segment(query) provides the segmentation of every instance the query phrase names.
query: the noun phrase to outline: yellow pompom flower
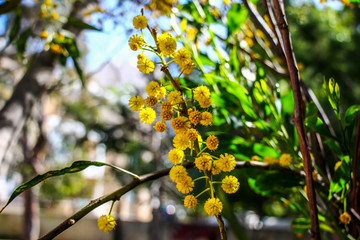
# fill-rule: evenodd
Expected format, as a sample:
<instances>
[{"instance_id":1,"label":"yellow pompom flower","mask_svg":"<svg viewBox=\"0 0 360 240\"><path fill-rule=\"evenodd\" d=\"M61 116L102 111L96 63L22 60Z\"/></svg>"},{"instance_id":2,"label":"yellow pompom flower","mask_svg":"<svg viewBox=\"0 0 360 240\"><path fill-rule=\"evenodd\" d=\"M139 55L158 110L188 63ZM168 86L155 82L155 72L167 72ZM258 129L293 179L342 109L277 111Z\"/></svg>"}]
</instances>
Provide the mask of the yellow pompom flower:
<instances>
[{"instance_id":1,"label":"yellow pompom flower","mask_svg":"<svg viewBox=\"0 0 360 240\"><path fill-rule=\"evenodd\" d=\"M171 125L173 128L175 133L178 134L186 133L186 132L190 127L190 123L187 117L181 116L176 118L175 118L171 121Z\"/></svg>"},{"instance_id":2,"label":"yellow pompom flower","mask_svg":"<svg viewBox=\"0 0 360 240\"><path fill-rule=\"evenodd\" d=\"M212 161L211 171L212 175L215 175L219 174L222 170L221 166L221 162L219 160L216 160Z\"/></svg>"},{"instance_id":3,"label":"yellow pompom flower","mask_svg":"<svg viewBox=\"0 0 360 240\"><path fill-rule=\"evenodd\" d=\"M147 21L146 17L141 15L138 15L133 18L133 25L135 28L136 29L145 29L147 26Z\"/></svg>"},{"instance_id":4,"label":"yellow pompom flower","mask_svg":"<svg viewBox=\"0 0 360 240\"><path fill-rule=\"evenodd\" d=\"M196 129L190 128L192 129L188 129L186 132L186 135L189 140L191 141L195 141L198 137L198 131Z\"/></svg>"},{"instance_id":5,"label":"yellow pompom flower","mask_svg":"<svg viewBox=\"0 0 360 240\"><path fill-rule=\"evenodd\" d=\"M57 20L59 18L59 14L55 12L52 12L50 16L53 20Z\"/></svg>"},{"instance_id":6,"label":"yellow pompom flower","mask_svg":"<svg viewBox=\"0 0 360 240\"><path fill-rule=\"evenodd\" d=\"M128 105L129 105L130 109L134 111L138 111L144 108L144 105L145 101L139 96L132 96L134 97L130 98Z\"/></svg>"},{"instance_id":7,"label":"yellow pompom flower","mask_svg":"<svg viewBox=\"0 0 360 240\"><path fill-rule=\"evenodd\" d=\"M181 92L177 90L176 90L169 92L169 94L167 96L167 100L172 104L178 104L182 102L183 100Z\"/></svg>"},{"instance_id":8,"label":"yellow pompom flower","mask_svg":"<svg viewBox=\"0 0 360 240\"><path fill-rule=\"evenodd\" d=\"M51 52L57 54L61 54L65 51L63 47L56 43L52 43L54 44L51 44L50 48Z\"/></svg>"},{"instance_id":9,"label":"yellow pompom flower","mask_svg":"<svg viewBox=\"0 0 360 240\"><path fill-rule=\"evenodd\" d=\"M224 156L222 153L220 156L219 163L221 170L225 172L229 172L233 170L234 169L236 165L236 161L234 156L230 154L225 153Z\"/></svg>"},{"instance_id":10,"label":"yellow pompom flower","mask_svg":"<svg viewBox=\"0 0 360 240\"><path fill-rule=\"evenodd\" d=\"M42 31L41 33L40 31L39 37L43 39L46 39L48 36L48 32L46 31Z\"/></svg>"},{"instance_id":11,"label":"yellow pompom flower","mask_svg":"<svg viewBox=\"0 0 360 240\"><path fill-rule=\"evenodd\" d=\"M158 102L158 99L157 98L153 96L150 96L146 98L146 105L151 107L155 106Z\"/></svg>"},{"instance_id":12,"label":"yellow pompom flower","mask_svg":"<svg viewBox=\"0 0 360 240\"><path fill-rule=\"evenodd\" d=\"M197 199L192 195L187 195L184 200L184 206L190 209L194 209L196 207L197 203Z\"/></svg>"},{"instance_id":13,"label":"yellow pompom flower","mask_svg":"<svg viewBox=\"0 0 360 240\"><path fill-rule=\"evenodd\" d=\"M209 136L206 141L206 144L209 150L216 150L218 147L218 138L215 136Z\"/></svg>"},{"instance_id":14,"label":"yellow pompom flower","mask_svg":"<svg viewBox=\"0 0 360 240\"><path fill-rule=\"evenodd\" d=\"M167 130L166 124L162 122L157 122L154 127L154 129L158 132L163 132Z\"/></svg>"},{"instance_id":15,"label":"yellow pompom flower","mask_svg":"<svg viewBox=\"0 0 360 240\"><path fill-rule=\"evenodd\" d=\"M115 228L116 224L116 222L114 218L110 215L103 215L97 220L98 226L98 228L102 231L107 232L111 231Z\"/></svg>"},{"instance_id":16,"label":"yellow pompom flower","mask_svg":"<svg viewBox=\"0 0 360 240\"><path fill-rule=\"evenodd\" d=\"M184 62L179 65L181 72L185 73L183 74L188 74L192 73L192 72L195 67L195 65L193 61L192 60L188 60Z\"/></svg>"},{"instance_id":17,"label":"yellow pompom flower","mask_svg":"<svg viewBox=\"0 0 360 240\"><path fill-rule=\"evenodd\" d=\"M154 81L151 81L146 87L146 92L147 92L149 96L156 96L158 93L160 89L159 83Z\"/></svg>"},{"instance_id":18,"label":"yellow pompom flower","mask_svg":"<svg viewBox=\"0 0 360 240\"><path fill-rule=\"evenodd\" d=\"M210 90L205 86L200 86L196 88L195 88L194 93L194 97L198 102L203 101L209 98L210 98Z\"/></svg>"},{"instance_id":19,"label":"yellow pompom flower","mask_svg":"<svg viewBox=\"0 0 360 240\"><path fill-rule=\"evenodd\" d=\"M177 182L185 178L186 178L187 174L186 168L180 165L176 165L171 168L169 174L170 179L174 182Z\"/></svg>"},{"instance_id":20,"label":"yellow pompom flower","mask_svg":"<svg viewBox=\"0 0 360 240\"><path fill-rule=\"evenodd\" d=\"M259 161L260 160L258 156L255 155L251 157L251 161Z\"/></svg>"},{"instance_id":21,"label":"yellow pompom flower","mask_svg":"<svg viewBox=\"0 0 360 240\"><path fill-rule=\"evenodd\" d=\"M128 41L129 47L130 45L131 50L136 51L141 48L144 44L145 42L142 36L140 36L136 34L132 36L131 36ZM141 57L143 61L145 58L145 56L141 54L142 57ZM139 57L140 53L138 56L138 60L140 60Z\"/></svg>"},{"instance_id":22,"label":"yellow pompom flower","mask_svg":"<svg viewBox=\"0 0 360 240\"><path fill-rule=\"evenodd\" d=\"M139 115L141 122L146 123L144 124L149 124L153 122L154 121L156 117L156 113L155 112L152 108L148 107L146 107L146 108L140 111Z\"/></svg>"},{"instance_id":23,"label":"yellow pompom flower","mask_svg":"<svg viewBox=\"0 0 360 240\"><path fill-rule=\"evenodd\" d=\"M276 160L275 158L270 156L266 156L263 160L264 163L271 164L275 164Z\"/></svg>"},{"instance_id":24,"label":"yellow pompom flower","mask_svg":"<svg viewBox=\"0 0 360 240\"><path fill-rule=\"evenodd\" d=\"M143 60L138 60L137 63L137 68L138 68L140 72L147 74L154 71L155 66L153 62L149 59L145 59Z\"/></svg>"},{"instance_id":25,"label":"yellow pompom flower","mask_svg":"<svg viewBox=\"0 0 360 240\"><path fill-rule=\"evenodd\" d=\"M222 212L223 206L219 198L209 198L206 202L204 206L204 208L207 214L211 216L218 215Z\"/></svg>"},{"instance_id":26,"label":"yellow pompom flower","mask_svg":"<svg viewBox=\"0 0 360 240\"><path fill-rule=\"evenodd\" d=\"M288 167L291 163L292 162L292 158L290 154L283 154L280 156L279 163L280 165L284 167Z\"/></svg>"},{"instance_id":27,"label":"yellow pompom flower","mask_svg":"<svg viewBox=\"0 0 360 240\"><path fill-rule=\"evenodd\" d=\"M207 126L211 124L212 124L213 120L213 118L212 114L206 111L207 112L202 112L201 117L202 117L202 121L201 119L200 124L205 125L203 126Z\"/></svg>"},{"instance_id":28,"label":"yellow pompom flower","mask_svg":"<svg viewBox=\"0 0 360 240\"><path fill-rule=\"evenodd\" d=\"M178 50L174 53L174 59L173 61L179 65L180 65L190 60L191 60L191 54L186 48L182 48Z\"/></svg>"},{"instance_id":29,"label":"yellow pompom flower","mask_svg":"<svg viewBox=\"0 0 360 240\"><path fill-rule=\"evenodd\" d=\"M222 180L222 184L221 186L225 193L232 194L238 191L240 184L237 178L233 176L227 176Z\"/></svg>"},{"instance_id":30,"label":"yellow pompom flower","mask_svg":"<svg viewBox=\"0 0 360 240\"><path fill-rule=\"evenodd\" d=\"M164 98L165 97L167 92L165 87L160 87L157 95L155 96L158 98Z\"/></svg>"},{"instance_id":31,"label":"yellow pompom flower","mask_svg":"<svg viewBox=\"0 0 360 240\"><path fill-rule=\"evenodd\" d=\"M186 194L193 191L194 183L193 179L189 176L184 177L186 178L180 179L180 180L175 183L177 183L176 188L177 186L178 191L184 194Z\"/></svg>"},{"instance_id":32,"label":"yellow pompom flower","mask_svg":"<svg viewBox=\"0 0 360 240\"><path fill-rule=\"evenodd\" d=\"M142 60L147 59L145 58L147 57L142 54L138 54L137 58L138 60Z\"/></svg>"},{"instance_id":33,"label":"yellow pompom flower","mask_svg":"<svg viewBox=\"0 0 360 240\"><path fill-rule=\"evenodd\" d=\"M318 177L318 173L314 171L312 173L312 177L314 181L317 181Z\"/></svg>"},{"instance_id":34,"label":"yellow pompom flower","mask_svg":"<svg viewBox=\"0 0 360 240\"><path fill-rule=\"evenodd\" d=\"M181 150L184 150L188 148L189 146L189 141L185 134L177 134L174 138L173 140L173 144L175 148L177 148Z\"/></svg>"},{"instance_id":35,"label":"yellow pompom flower","mask_svg":"<svg viewBox=\"0 0 360 240\"><path fill-rule=\"evenodd\" d=\"M170 34L166 33L162 33L158 38L158 45L160 50L166 58L167 57L168 57L176 51L176 42L173 37Z\"/></svg>"},{"instance_id":36,"label":"yellow pompom flower","mask_svg":"<svg viewBox=\"0 0 360 240\"><path fill-rule=\"evenodd\" d=\"M165 110L161 112L161 116L162 120L166 121L171 120L173 116L173 112L171 111Z\"/></svg>"},{"instance_id":37,"label":"yellow pompom flower","mask_svg":"<svg viewBox=\"0 0 360 240\"><path fill-rule=\"evenodd\" d=\"M46 7L50 7L52 4L52 0L45 0L44 3L44 4Z\"/></svg>"},{"instance_id":38,"label":"yellow pompom flower","mask_svg":"<svg viewBox=\"0 0 360 240\"><path fill-rule=\"evenodd\" d=\"M169 33L163 32L165 33L160 34L157 38L157 40L158 44L159 44L167 38L172 38L172 35Z\"/></svg>"},{"instance_id":39,"label":"yellow pompom flower","mask_svg":"<svg viewBox=\"0 0 360 240\"><path fill-rule=\"evenodd\" d=\"M171 150L168 155L169 161L170 161L174 164L180 164L183 160L185 155L183 151L179 149L174 148L174 149Z\"/></svg>"},{"instance_id":40,"label":"yellow pompom flower","mask_svg":"<svg viewBox=\"0 0 360 240\"><path fill-rule=\"evenodd\" d=\"M345 224L349 224L351 220L351 216L346 212L344 212L344 213L340 215L339 219L341 223Z\"/></svg>"},{"instance_id":41,"label":"yellow pompom flower","mask_svg":"<svg viewBox=\"0 0 360 240\"><path fill-rule=\"evenodd\" d=\"M195 164L196 168L197 168L201 171L206 171L211 169L212 164L211 160L213 159L211 157L206 155L202 155L202 156L195 158Z\"/></svg>"},{"instance_id":42,"label":"yellow pompom flower","mask_svg":"<svg viewBox=\"0 0 360 240\"><path fill-rule=\"evenodd\" d=\"M198 111L194 111L190 113L189 114L189 119L192 124L197 125L202 119L202 114Z\"/></svg>"},{"instance_id":43,"label":"yellow pompom flower","mask_svg":"<svg viewBox=\"0 0 360 240\"><path fill-rule=\"evenodd\" d=\"M171 103L166 101L162 103L161 106L162 111L171 111L173 108Z\"/></svg>"},{"instance_id":44,"label":"yellow pompom flower","mask_svg":"<svg viewBox=\"0 0 360 240\"><path fill-rule=\"evenodd\" d=\"M204 99L200 101L199 100L199 104L201 108L206 108L210 107L211 103L211 98L206 98Z\"/></svg>"}]
</instances>

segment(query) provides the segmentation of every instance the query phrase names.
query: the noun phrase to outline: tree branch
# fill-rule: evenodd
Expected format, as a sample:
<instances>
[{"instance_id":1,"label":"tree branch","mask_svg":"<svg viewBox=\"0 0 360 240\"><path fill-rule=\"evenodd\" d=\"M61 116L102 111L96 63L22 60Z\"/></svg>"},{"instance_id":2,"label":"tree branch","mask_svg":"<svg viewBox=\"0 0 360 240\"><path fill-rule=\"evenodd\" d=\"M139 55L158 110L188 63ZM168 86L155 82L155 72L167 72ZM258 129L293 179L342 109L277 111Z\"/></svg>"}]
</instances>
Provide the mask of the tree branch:
<instances>
[{"instance_id":1,"label":"tree branch","mask_svg":"<svg viewBox=\"0 0 360 240\"><path fill-rule=\"evenodd\" d=\"M249 3L248 0L244 0L243 2L246 8L247 8L250 15L251 19L260 30L262 31L269 42L271 47L275 53L283 59L285 60L285 56L282 50L278 45L278 42L274 33L269 27L266 23L265 21L250 1Z\"/></svg>"},{"instance_id":2,"label":"tree branch","mask_svg":"<svg viewBox=\"0 0 360 240\"><path fill-rule=\"evenodd\" d=\"M357 132L355 150L355 154L353 162L353 181L352 186L351 203L352 207L357 214L358 212L358 206L357 195L358 190L357 181L357 174L359 154L360 136L360 114L358 117ZM352 227L352 235L355 239L357 234L356 228L356 225L354 221L353 220Z\"/></svg>"},{"instance_id":3,"label":"tree branch","mask_svg":"<svg viewBox=\"0 0 360 240\"><path fill-rule=\"evenodd\" d=\"M290 76L294 99L295 106L294 113L294 123L296 127L299 140L301 153L303 158L303 162L306 175L305 178L306 180L307 192L309 203L310 214L311 222L311 237L316 240L320 240L320 233L319 228L318 213L316 201L315 190L313 181L312 176L312 166L308 147L309 148L306 136L304 124L304 113L302 107L303 104L301 95L300 86L300 78L297 66L296 61L292 48L291 40L287 22L284 9L280 4L279 0L273 0L273 5L276 18L277 24L281 32L282 37L283 41L287 65Z\"/></svg>"},{"instance_id":4,"label":"tree branch","mask_svg":"<svg viewBox=\"0 0 360 240\"><path fill-rule=\"evenodd\" d=\"M158 179L165 176L169 174L170 168L168 168L153 172L148 174L142 175L137 179L135 178L129 183L117 190L107 195L101 197L97 199L91 201L88 205L84 207L73 215L68 218L48 233L38 240L45 240L52 239L57 236L61 233L75 224L81 219L93 210L98 207L110 201L116 201L120 200L120 197L143 183ZM236 169L249 168L253 168L267 170L274 169L288 171L292 172L295 174L292 170L278 166L269 165L265 163L261 162L247 161L236 162ZM194 163L186 161L184 167L188 169L194 167Z\"/></svg>"}]
</instances>

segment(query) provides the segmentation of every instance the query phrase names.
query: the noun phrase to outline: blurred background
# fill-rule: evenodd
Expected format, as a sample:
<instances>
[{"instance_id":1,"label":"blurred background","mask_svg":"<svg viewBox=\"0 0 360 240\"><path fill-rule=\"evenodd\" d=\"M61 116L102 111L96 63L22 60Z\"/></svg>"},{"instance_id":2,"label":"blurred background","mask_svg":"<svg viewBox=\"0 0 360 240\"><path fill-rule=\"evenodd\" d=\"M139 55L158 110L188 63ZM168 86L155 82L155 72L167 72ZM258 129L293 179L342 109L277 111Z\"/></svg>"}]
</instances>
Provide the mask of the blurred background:
<instances>
[{"instance_id":1,"label":"blurred background","mask_svg":"<svg viewBox=\"0 0 360 240\"><path fill-rule=\"evenodd\" d=\"M0 138L4 139L0 169L0 202L3 207L16 186L45 171L67 167L75 160L89 160L113 164L140 175L171 166L166 156L171 147L171 134L162 134L155 132L152 126L141 124L137 113L129 110L128 101L133 95L144 95L147 82L164 78L157 65L153 74L145 76L136 69L137 54L130 49L127 42L131 35L137 33L132 26L132 18L140 13L142 7L150 25L165 31L173 31L173 26L168 16L200 4L222 24L214 23L210 29L226 39L229 31L226 15L231 7L241 5L241 1L136 0L106 0L78 2L70 0L60 1L24 0L12 6L11 11L1 8L0 23L0 107L4 113L10 101L17 102L24 108L14 108L8 117L19 114L18 125L8 130L2 120L4 129L11 132L11 141L3 137L8 133L0 132ZM360 99L360 52L357 48L360 44L360 8L350 6L344 1L304 1L285 1L294 48L302 78L318 97L326 112L331 112L322 89L323 79L331 77L337 79L343 93L342 102L344 109ZM142 186L126 194L115 204L113 214L119 223L114 232L104 233L97 229L96 219L110 210L110 203L96 209L78 223L60 235L59 239L219 239L216 218L206 217L200 207L191 212L183 207L183 195L178 192L168 176ZM114 190L131 181L131 177L116 172L109 168L90 167L82 172L49 179L15 199L0 216L0 239L37 239L92 200ZM225 219L239 224L230 226L230 240L246 235L248 239L308 239L308 234L293 234L290 227L293 214L286 201L256 193L248 184L247 178L257 173L241 170L237 173L241 183L240 191L226 200L233 214ZM209 48L206 37L194 25L185 27L186 39L196 43L196 48L211 61L217 62L215 52ZM59 58L45 54L55 50L54 43L64 38L68 40L67 55ZM215 125L226 125L228 129L236 128L236 121L230 117L227 121L215 120ZM248 48L256 48L255 37L248 33L243 36ZM244 63L242 74L250 79L253 73ZM199 73L195 71L188 79L199 84ZM31 74L43 76L40 83L33 83ZM289 90L289 84L282 83L280 89L286 94ZM81 20L67 25L69 15ZM254 152L242 152L242 157L250 157ZM17 1L0 1L3 4ZM48 36L39 36L46 31Z\"/></svg>"}]
</instances>

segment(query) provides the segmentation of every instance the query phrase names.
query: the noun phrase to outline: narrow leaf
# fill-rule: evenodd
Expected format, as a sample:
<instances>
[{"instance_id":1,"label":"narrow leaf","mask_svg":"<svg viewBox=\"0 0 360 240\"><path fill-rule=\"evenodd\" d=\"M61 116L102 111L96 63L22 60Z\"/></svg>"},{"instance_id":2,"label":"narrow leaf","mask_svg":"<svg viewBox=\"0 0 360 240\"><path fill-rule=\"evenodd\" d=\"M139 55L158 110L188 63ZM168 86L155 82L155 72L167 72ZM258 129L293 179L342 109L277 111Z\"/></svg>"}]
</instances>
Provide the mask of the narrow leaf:
<instances>
[{"instance_id":1,"label":"narrow leaf","mask_svg":"<svg viewBox=\"0 0 360 240\"><path fill-rule=\"evenodd\" d=\"M9 199L5 206L0 210L0 213L11 203L17 196L26 190L51 177L59 176L71 173L75 173L83 170L90 166L95 166L99 167L104 166L108 166L116 169L117 170L125 172L132 175L135 177L137 176L135 175L117 167L113 165L105 163L93 161L87 161L83 160L85 161L77 161L73 162L71 166L58 170L52 170L40 175L38 175L32 179L22 184L15 189Z\"/></svg>"},{"instance_id":2,"label":"narrow leaf","mask_svg":"<svg viewBox=\"0 0 360 240\"><path fill-rule=\"evenodd\" d=\"M71 16L68 20L67 24L76 28L81 29L85 29L99 31L103 31L100 29L95 27L84 22L79 19L72 17Z\"/></svg>"}]
</instances>

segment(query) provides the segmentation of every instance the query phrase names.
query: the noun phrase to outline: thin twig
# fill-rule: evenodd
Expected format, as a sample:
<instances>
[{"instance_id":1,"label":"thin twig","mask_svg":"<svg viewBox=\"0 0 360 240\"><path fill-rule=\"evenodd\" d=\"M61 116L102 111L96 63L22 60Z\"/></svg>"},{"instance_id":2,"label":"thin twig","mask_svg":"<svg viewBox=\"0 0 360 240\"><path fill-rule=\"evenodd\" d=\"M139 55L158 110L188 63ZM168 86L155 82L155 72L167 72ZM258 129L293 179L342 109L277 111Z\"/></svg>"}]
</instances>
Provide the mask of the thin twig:
<instances>
[{"instance_id":1,"label":"thin twig","mask_svg":"<svg viewBox=\"0 0 360 240\"><path fill-rule=\"evenodd\" d=\"M299 140L301 153L303 158L304 169L306 174L305 178L306 180L307 192L309 203L310 214L311 222L311 237L316 240L320 240L320 234L318 217L318 213L316 201L315 190L313 181L312 176L312 167L305 130L304 123L304 113L302 110L302 105L303 105L300 88L300 77L292 47L288 25L286 19L285 12L283 8L280 4L279 0L273 0L273 5L276 18L277 24L281 32L282 37L283 41L287 65L290 76L294 99L295 106L294 113L294 123L296 127Z\"/></svg>"},{"instance_id":2,"label":"thin twig","mask_svg":"<svg viewBox=\"0 0 360 240\"><path fill-rule=\"evenodd\" d=\"M269 42L271 47L275 53L279 56L284 56L283 59L285 59L285 57L283 51L278 47L276 37L274 33L269 27L266 23L265 21L250 1L249 3L248 0L244 0L243 2L246 8L247 8L250 15L251 19L255 24L263 33Z\"/></svg>"},{"instance_id":3,"label":"thin twig","mask_svg":"<svg viewBox=\"0 0 360 240\"><path fill-rule=\"evenodd\" d=\"M271 6L270 0L263 0L264 2L266 14L268 15L272 29L277 40L277 46L282 49L282 52L284 52L284 50L282 48L283 44L282 43L281 34L279 29L277 25L275 24L276 22L273 10ZM285 63L286 63L285 55L283 53L280 57L282 56Z\"/></svg>"},{"instance_id":4,"label":"thin twig","mask_svg":"<svg viewBox=\"0 0 360 240\"><path fill-rule=\"evenodd\" d=\"M358 117L357 132L355 150L355 155L353 161L353 178L352 189L351 202L352 208L356 211L354 212L358 212L357 189L358 190L357 181L357 177L358 161L359 155L360 135L360 114ZM356 225L354 221L353 220L352 227L352 235L355 239L357 234L356 228Z\"/></svg>"},{"instance_id":5,"label":"thin twig","mask_svg":"<svg viewBox=\"0 0 360 240\"><path fill-rule=\"evenodd\" d=\"M260 58L255 57L255 53L249 51L243 48L239 47L239 50L245 53L250 56L251 60L252 60L256 61L260 63L266 68L272 72L280 76L281 77L287 78L289 77L288 73L282 70L283 69L278 69L274 66L272 65L271 61L270 61L266 59L264 60Z\"/></svg>"}]
</instances>

